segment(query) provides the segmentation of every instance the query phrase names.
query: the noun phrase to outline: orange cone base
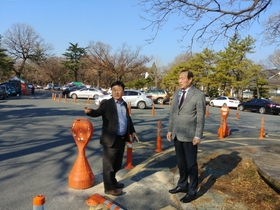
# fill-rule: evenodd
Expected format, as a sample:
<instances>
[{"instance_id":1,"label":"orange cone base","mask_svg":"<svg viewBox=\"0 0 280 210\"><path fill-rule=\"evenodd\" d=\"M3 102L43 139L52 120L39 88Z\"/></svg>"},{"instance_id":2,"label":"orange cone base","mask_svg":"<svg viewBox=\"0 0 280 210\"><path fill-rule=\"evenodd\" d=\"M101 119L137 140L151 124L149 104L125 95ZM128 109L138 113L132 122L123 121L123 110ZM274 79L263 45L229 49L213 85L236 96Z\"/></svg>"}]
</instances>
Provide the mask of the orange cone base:
<instances>
[{"instance_id":1,"label":"orange cone base","mask_svg":"<svg viewBox=\"0 0 280 210\"><path fill-rule=\"evenodd\" d=\"M94 175L91 169L85 156L80 156L82 157L78 157L71 171L68 179L68 183L71 188L78 189L85 189L90 187L93 186L94 182Z\"/></svg>"},{"instance_id":2,"label":"orange cone base","mask_svg":"<svg viewBox=\"0 0 280 210\"><path fill-rule=\"evenodd\" d=\"M131 164L129 164L124 168L130 170L134 168L135 167Z\"/></svg>"},{"instance_id":3,"label":"orange cone base","mask_svg":"<svg viewBox=\"0 0 280 210\"><path fill-rule=\"evenodd\" d=\"M223 130L221 127L219 127L218 132L219 138L221 139L225 137L230 135L230 130L227 125L224 133Z\"/></svg>"},{"instance_id":4,"label":"orange cone base","mask_svg":"<svg viewBox=\"0 0 280 210\"><path fill-rule=\"evenodd\" d=\"M162 152L164 150L160 149L156 149L155 152Z\"/></svg>"}]
</instances>

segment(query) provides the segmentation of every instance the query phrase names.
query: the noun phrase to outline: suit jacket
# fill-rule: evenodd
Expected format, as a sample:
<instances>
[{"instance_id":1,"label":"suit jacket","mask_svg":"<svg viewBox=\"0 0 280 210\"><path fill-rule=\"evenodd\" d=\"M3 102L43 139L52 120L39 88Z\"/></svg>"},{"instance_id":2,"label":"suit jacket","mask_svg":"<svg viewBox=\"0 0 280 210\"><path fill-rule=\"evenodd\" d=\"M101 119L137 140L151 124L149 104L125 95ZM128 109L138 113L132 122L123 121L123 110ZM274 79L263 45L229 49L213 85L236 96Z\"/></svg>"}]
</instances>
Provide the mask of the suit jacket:
<instances>
[{"instance_id":1,"label":"suit jacket","mask_svg":"<svg viewBox=\"0 0 280 210\"><path fill-rule=\"evenodd\" d=\"M103 121L102 132L100 139L100 144L105 145L103 146L111 147L114 143L117 135L118 125L118 117L115 99L111 98L102 102L99 108L95 110L92 110L91 113L87 114L89 116L93 117L97 117L102 116ZM130 141L129 134L131 134L136 131L135 130L130 116L128 110L126 102L124 102L127 112L126 116L127 118L127 132L125 136L125 141Z\"/></svg>"},{"instance_id":2,"label":"suit jacket","mask_svg":"<svg viewBox=\"0 0 280 210\"><path fill-rule=\"evenodd\" d=\"M205 97L204 93L192 86L191 86L187 93L184 101L179 110L178 106L179 102L179 96L180 90L176 91L173 96L168 127L168 132L172 133L173 140L176 136L179 141L186 142L192 142L194 137L202 138L204 129L205 119L206 104Z\"/></svg>"}]
</instances>

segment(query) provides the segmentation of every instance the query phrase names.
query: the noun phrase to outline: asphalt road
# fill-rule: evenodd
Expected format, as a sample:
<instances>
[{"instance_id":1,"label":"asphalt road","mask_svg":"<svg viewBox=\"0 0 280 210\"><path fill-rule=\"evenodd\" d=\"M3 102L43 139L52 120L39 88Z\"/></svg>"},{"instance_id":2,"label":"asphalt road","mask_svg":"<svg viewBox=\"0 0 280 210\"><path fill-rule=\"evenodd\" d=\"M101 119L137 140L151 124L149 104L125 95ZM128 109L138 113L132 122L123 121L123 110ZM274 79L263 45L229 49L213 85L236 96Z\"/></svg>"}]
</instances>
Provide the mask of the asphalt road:
<instances>
[{"instance_id":1,"label":"asphalt road","mask_svg":"<svg viewBox=\"0 0 280 210\"><path fill-rule=\"evenodd\" d=\"M83 107L88 106L96 108L92 100L87 105L87 100L79 99L75 104L72 99L57 101L51 99L51 92L42 90L32 95L11 98L7 100L0 100L0 206L0 210L18 209L23 210L32 209L32 198L39 194L44 194L48 201L48 209L55 210L66 209L73 210L89 208L85 205L85 195L77 196L74 190L68 188L68 177L77 156L77 147L70 132L71 124L78 118L85 118L90 119L94 127L94 133L86 149L86 155L96 179L101 181L102 167L101 156L102 149L99 143L102 122L101 118L89 118L83 113ZM236 120L236 110L232 109L227 121L232 134L224 140L218 139L217 131L220 123L219 108L209 107L209 118L206 118L205 130L202 144L198 147L200 152L209 152L218 149L251 145L256 146L261 146L279 143L280 132L279 127L280 116L266 115L264 125L266 135L265 139L259 139L262 114L239 111L239 116ZM155 105L155 116L152 116L152 109L140 110L132 108L132 118L140 140L138 144L134 146L133 159L133 165L139 165L155 154L158 122L161 121L162 150L168 150L174 145L166 140L169 105ZM162 167L175 167L174 157L171 156L168 163L157 163ZM165 205L164 200L161 206L154 209L162 209ZM166 206L170 203L167 198Z\"/></svg>"}]
</instances>

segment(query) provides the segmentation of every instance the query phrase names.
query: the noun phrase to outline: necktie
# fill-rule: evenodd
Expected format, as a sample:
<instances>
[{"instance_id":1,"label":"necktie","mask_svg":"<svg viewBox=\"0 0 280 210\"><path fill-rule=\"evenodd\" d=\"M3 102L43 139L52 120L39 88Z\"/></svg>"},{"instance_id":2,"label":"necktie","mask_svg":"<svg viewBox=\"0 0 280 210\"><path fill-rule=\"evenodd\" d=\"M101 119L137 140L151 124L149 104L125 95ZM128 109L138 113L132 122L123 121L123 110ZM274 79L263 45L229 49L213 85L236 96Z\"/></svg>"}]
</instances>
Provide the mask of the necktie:
<instances>
[{"instance_id":1,"label":"necktie","mask_svg":"<svg viewBox=\"0 0 280 210\"><path fill-rule=\"evenodd\" d=\"M184 90L182 91L183 93L180 100L179 107L180 108L185 98L185 95L186 91Z\"/></svg>"}]
</instances>

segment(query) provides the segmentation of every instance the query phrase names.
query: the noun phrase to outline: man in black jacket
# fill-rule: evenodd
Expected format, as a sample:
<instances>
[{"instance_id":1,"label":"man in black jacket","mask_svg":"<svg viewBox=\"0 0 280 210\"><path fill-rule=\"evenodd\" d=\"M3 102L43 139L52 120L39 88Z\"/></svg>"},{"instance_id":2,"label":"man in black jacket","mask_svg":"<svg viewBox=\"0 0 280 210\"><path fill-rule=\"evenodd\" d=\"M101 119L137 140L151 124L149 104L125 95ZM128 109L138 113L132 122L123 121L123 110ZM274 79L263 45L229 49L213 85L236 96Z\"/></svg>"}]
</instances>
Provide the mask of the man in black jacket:
<instances>
[{"instance_id":1,"label":"man in black jacket","mask_svg":"<svg viewBox=\"0 0 280 210\"><path fill-rule=\"evenodd\" d=\"M124 85L122 81L117 81L111 84L112 94L112 98L102 102L99 108L95 110L87 107L84 108L85 113L89 116L93 117L97 117L102 116L103 124L102 128L102 132L100 140L100 144L103 145L103 178L105 193L117 196L122 194L121 188L123 188L125 184L117 182L115 177L117 172L122 166L123 155L125 147L125 142L130 140L129 135L132 135L132 138L138 140L131 118L129 114L126 102L122 98L124 91Z\"/></svg>"}]
</instances>

